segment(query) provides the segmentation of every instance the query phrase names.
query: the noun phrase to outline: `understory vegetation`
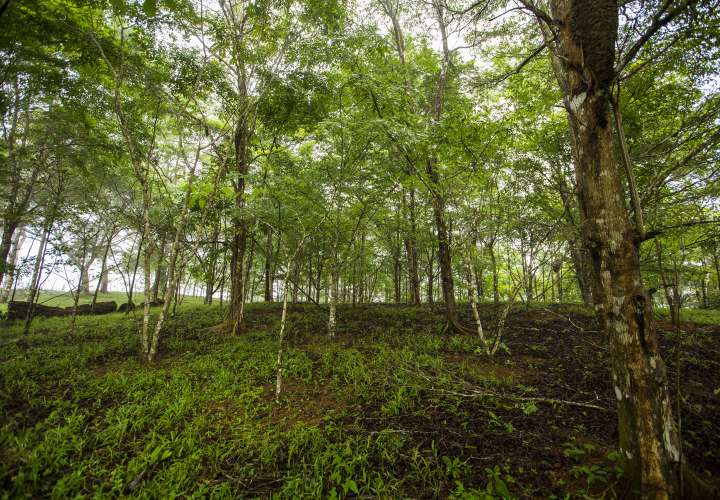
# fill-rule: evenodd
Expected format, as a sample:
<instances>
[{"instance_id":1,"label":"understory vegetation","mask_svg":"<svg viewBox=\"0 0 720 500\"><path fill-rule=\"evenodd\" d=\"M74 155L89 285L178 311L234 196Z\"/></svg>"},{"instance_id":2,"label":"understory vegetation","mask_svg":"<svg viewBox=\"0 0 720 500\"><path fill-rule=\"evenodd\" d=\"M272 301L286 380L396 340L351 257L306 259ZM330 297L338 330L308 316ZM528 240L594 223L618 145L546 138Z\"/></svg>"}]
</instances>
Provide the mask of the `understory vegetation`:
<instances>
[{"instance_id":1,"label":"understory vegetation","mask_svg":"<svg viewBox=\"0 0 720 500\"><path fill-rule=\"evenodd\" d=\"M441 335L443 311L429 306L377 305L342 306L336 340L329 342L325 333L326 312L314 305L296 304L289 307L285 389L279 403L273 401L280 304L249 304L247 333L240 337L209 332L226 314L219 306L182 305L175 320L168 323L160 362L150 365L139 361L137 329L141 316L114 315L79 318L75 338L66 337L68 318L38 319L31 334L23 337L20 327L10 327L0 337L0 403L5 410L0 423L0 489L5 497L137 496L142 497L205 496L216 498L235 496L292 498L346 496L488 498L613 496L621 473L616 452L615 399L606 375L608 368L603 339L590 312L577 305L518 306L510 313L505 345L492 360L483 356L478 338L464 335ZM670 380L679 380L684 451L703 476L715 479L720 472L720 387L713 386L720 363L720 327L684 322L681 333L661 332L662 349L668 361ZM488 320L494 314L492 305L481 305L481 315ZM470 322L469 307L462 312Z\"/></svg>"}]
</instances>

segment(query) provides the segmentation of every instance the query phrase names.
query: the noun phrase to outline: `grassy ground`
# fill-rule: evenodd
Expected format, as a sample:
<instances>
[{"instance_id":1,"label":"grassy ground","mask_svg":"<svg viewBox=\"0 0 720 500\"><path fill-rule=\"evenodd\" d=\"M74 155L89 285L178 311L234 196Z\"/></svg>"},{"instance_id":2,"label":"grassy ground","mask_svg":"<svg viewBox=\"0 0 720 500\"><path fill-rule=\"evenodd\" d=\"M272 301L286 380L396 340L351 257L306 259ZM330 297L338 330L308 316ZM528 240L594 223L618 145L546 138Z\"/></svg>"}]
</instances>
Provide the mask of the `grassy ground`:
<instances>
[{"instance_id":1,"label":"grassy ground","mask_svg":"<svg viewBox=\"0 0 720 500\"><path fill-rule=\"evenodd\" d=\"M74 298L70 292L50 291L43 290L40 293L37 303L49 306L60 307L67 307L74 305ZM119 305L127 302L127 295L123 292L98 293L98 302L114 301ZM184 296L182 300L183 304L193 304L197 305L202 304L204 298L198 297ZM81 294L79 304L91 304L93 295L94 294ZM25 290L17 290L14 300L23 301L27 300L27 295ZM145 299L142 291L133 295L133 301L139 304ZM7 304L0 304L0 312L7 312Z\"/></svg>"},{"instance_id":2,"label":"grassy ground","mask_svg":"<svg viewBox=\"0 0 720 500\"><path fill-rule=\"evenodd\" d=\"M324 333L325 311L312 306L294 305L288 320L290 340L283 397L279 405L273 401L279 305L249 305L247 333L233 337L205 331L223 319L221 308L184 304L165 332L159 362L151 367L137 361L137 328L140 318L118 314L78 318L78 335L70 340L65 335L68 318L37 319L31 334L24 338L18 325L4 328L0 336L0 497L135 496L149 498L183 496L226 498L235 496L293 498L350 496L488 498L589 496L612 495L619 472L615 459L615 414L602 337L592 319L575 306L513 311L510 318L505 349L492 360L479 354L477 339L465 336L440 336L442 314L427 307L368 306L339 308L339 338L329 342ZM720 383L717 378L720 361L720 327L685 323L680 357L667 355L671 380L680 360L685 451L694 467L707 479L720 475ZM665 352L673 352L679 338L673 333L661 334ZM487 323L493 313L488 305L482 311Z\"/></svg>"}]
</instances>

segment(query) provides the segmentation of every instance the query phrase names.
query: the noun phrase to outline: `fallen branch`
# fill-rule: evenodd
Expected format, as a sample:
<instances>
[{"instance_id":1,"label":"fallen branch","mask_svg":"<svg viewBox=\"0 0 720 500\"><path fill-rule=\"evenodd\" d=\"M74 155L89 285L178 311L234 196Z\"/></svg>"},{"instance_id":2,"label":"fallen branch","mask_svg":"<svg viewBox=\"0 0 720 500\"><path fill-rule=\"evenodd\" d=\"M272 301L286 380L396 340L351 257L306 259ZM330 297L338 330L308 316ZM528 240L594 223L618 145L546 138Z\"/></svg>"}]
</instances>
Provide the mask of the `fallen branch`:
<instances>
[{"instance_id":1,"label":"fallen branch","mask_svg":"<svg viewBox=\"0 0 720 500\"><path fill-rule=\"evenodd\" d=\"M536 397L527 397L508 394L500 394L491 392L473 391L469 393L462 393L454 391L450 391L441 389L434 389L430 388L429 390L456 396L472 398L481 397L493 397L501 399L506 399L514 401L535 402L557 405L558 404L593 409L606 412L610 411L606 408L590 403L579 402L552 398Z\"/></svg>"}]
</instances>

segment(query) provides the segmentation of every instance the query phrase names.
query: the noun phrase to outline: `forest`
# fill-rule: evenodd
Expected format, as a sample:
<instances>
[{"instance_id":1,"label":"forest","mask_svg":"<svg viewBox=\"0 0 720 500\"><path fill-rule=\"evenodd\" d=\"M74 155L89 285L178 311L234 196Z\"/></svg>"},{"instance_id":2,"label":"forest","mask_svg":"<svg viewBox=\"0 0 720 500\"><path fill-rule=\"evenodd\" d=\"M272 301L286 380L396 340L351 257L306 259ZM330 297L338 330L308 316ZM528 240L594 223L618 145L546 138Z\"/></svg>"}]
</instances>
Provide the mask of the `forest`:
<instances>
[{"instance_id":1,"label":"forest","mask_svg":"<svg viewBox=\"0 0 720 500\"><path fill-rule=\"evenodd\" d=\"M708 499L720 497L720 0L0 0L0 498L587 498Z\"/></svg>"}]
</instances>

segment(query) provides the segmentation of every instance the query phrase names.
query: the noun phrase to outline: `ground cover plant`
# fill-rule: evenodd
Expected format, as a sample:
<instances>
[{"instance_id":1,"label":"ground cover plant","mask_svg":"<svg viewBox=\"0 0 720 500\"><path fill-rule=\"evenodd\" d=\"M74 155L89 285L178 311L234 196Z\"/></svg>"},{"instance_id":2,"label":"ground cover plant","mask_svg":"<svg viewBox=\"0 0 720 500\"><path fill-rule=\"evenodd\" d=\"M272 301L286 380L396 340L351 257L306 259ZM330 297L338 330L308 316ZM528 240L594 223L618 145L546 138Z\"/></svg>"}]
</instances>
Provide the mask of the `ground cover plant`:
<instances>
[{"instance_id":1,"label":"ground cover plant","mask_svg":"<svg viewBox=\"0 0 720 500\"><path fill-rule=\"evenodd\" d=\"M613 390L608 381L604 342L590 313L576 306L518 307L510 313L504 349L491 359L481 352L478 337L442 334L443 310L422 306L364 305L341 307L336 340L329 342L325 330L325 311L313 305L296 304L289 307L285 390L278 404L273 398L280 305L252 304L248 306L248 331L240 337L207 331L225 315L219 307L185 305L168 325L160 361L149 366L138 358L137 318L118 313L111 316L79 318L75 337L66 337L67 318L38 319L30 336L11 326L3 332L0 372L2 402L0 487L5 497L136 496L140 497L207 496L221 498L235 496L293 498L349 496L489 498L613 496L622 473L617 461ZM712 385L720 362L719 327L685 322L680 334L662 333L663 351L671 355L682 341L679 356L667 355L671 380L679 369L684 452L710 481L720 473L719 430L720 390ZM483 318L493 315L493 305L480 307Z\"/></svg>"}]
</instances>

